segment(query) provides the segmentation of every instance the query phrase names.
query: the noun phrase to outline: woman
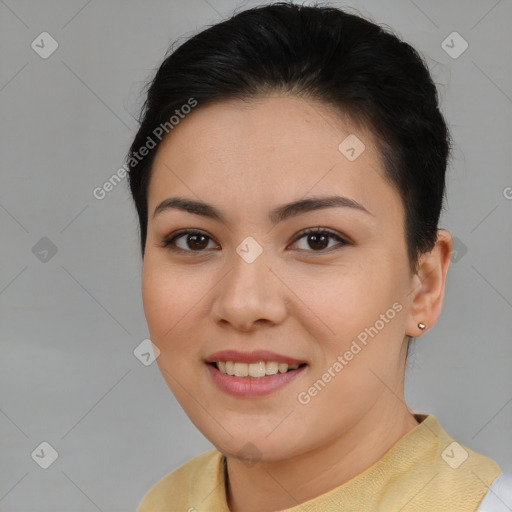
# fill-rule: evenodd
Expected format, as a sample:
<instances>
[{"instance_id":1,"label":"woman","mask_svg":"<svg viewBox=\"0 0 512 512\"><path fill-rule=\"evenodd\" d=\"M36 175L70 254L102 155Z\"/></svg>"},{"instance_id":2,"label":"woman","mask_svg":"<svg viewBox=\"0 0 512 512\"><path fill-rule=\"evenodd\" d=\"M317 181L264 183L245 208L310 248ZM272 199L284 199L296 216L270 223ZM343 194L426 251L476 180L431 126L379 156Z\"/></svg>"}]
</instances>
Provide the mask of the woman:
<instances>
[{"instance_id":1,"label":"woman","mask_svg":"<svg viewBox=\"0 0 512 512\"><path fill-rule=\"evenodd\" d=\"M195 458L157 482L143 499L138 511L328 511L487 510L503 477L497 463L457 443L430 414L412 413L404 401L404 377L408 343L432 327L440 315L452 247L451 234L437 226L443 203L450 138L429 72L415 49L375 24L338 9L280 3L243 12L196 35L167 56L150 85L140 127L128 156L130 186L139 217L143 261L142 286L144 310L162 374L187 415L216 448Z\"/></svg>"}]
</instances>

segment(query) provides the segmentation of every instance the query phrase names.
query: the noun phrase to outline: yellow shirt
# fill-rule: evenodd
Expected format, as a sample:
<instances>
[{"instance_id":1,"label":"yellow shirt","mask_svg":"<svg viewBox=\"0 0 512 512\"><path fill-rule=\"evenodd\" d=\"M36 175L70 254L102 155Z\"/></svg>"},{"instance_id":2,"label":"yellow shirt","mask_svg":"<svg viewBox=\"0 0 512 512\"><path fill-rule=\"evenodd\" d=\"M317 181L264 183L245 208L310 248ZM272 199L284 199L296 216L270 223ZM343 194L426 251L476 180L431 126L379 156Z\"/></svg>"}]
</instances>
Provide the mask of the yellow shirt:
<instances>
[{"instance_id":1,"label":"yellow shirt","mask_svg":"<svg viewBox=\"0 0 512 512\"><path fill-rule=\"evenodd\" d=\"M399 440L372 466L340 486L283 512L338 512L343 511L366 512L374 511L391 512L458 512L475 511L501 470L494 461L459 444L443 430L434 415L415 414L416 418L420 423ZM225 457L215 448L192 459L157 482L147 493L138 508L138 512L229 512L226 499L225 480Z\"/></svg>"}]
</instances>

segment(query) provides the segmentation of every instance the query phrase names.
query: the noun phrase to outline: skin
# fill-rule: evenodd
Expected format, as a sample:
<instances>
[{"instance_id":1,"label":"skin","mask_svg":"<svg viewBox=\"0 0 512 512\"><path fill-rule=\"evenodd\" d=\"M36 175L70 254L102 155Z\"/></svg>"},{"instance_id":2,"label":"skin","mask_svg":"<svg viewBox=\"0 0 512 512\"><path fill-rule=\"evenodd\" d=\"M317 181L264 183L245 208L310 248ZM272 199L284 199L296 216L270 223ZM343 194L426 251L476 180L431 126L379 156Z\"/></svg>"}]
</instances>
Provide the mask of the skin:
<instances>
[{"instance_id":1,"label":"skin","mask_svg":"<svg viewBox=\"0 0 512 512\"><path fill-rule=\"evenodd\" d=\"M422 255L416 274L409 269L404 229L404 209L397 190L384 178L383 166L371 133L319 101L287 95L269 95L248 101L230 100L196 108L164 139L155 158L148 194L149 221L142 276L143 305L152 341L161 350L157 362L168 385L193 423L227 458L227 498L231 512L271 511L296 506L344 483L373 464L418 423L404 402L404 382L407 336L420 337L419 321L432 328L441 311L453 240L448 232L440 229L434 250ZM265 397L241 398L227 395L213 384L204 361L212 353L223 349L270 350L306 361L309 366L287 386ZM299 403L297 394L308 390L366 328L373 325L396 302L403 307L308 404ZM360 202L370 213L346 207L331 207L303 213L273 225L267 215L274 207L306 197L330 196L337 194ZM172 208L153 217L155 207L169 196L205 201L223 212L224 222ZM175 243L187 253L176 253L161 245L177 229L199 229L210 238L203 242L183 236ZM324 227L351 243L342 244L332 237L323 245L296 236L302 229ZM351 132L367 146L357 160L350 162L337 148ZM248 235L254 238L264 250L253 263L246 263L235 250ZM249 466L244 459L248 441L258 449L257 462Z\"/></svg>"}]
</instances>

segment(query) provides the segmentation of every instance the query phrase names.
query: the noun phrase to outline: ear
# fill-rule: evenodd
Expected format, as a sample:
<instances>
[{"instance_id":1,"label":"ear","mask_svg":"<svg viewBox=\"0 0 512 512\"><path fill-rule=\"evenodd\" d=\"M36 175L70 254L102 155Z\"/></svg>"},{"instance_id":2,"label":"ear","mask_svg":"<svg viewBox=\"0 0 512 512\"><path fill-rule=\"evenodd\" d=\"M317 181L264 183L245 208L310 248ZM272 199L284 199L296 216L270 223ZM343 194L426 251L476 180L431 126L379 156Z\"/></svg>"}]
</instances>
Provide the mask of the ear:
<instances>
[{"instance_id":1,"label":"ear","mask_svg":"<svg viewBox=\"0 0 512 512\"><path fill-rule=\"evenodd\" d=\"M440 315L443 303L445 288L446 277L453 249L453 241L449 232L443 229L438 229L437 239L434 247L430 252L422 254L419 259L417 272L411 277L410 310L406 332L407 336L418 337L435 324ZM419 322L425 324L427 328L422 330L418 326Z\"/></svg>"}]
</instances>

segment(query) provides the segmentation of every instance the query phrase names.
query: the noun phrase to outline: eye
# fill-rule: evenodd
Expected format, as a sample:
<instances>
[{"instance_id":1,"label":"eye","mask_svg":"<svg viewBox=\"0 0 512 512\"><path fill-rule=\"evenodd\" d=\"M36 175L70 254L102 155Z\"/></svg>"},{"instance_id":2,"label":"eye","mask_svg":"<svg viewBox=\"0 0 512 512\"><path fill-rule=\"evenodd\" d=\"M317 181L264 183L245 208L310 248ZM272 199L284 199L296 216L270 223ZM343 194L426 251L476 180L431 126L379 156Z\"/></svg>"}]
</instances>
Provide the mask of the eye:
<instances>
[{"instance_id":1,"label":"eye","mask_svg":"<svg viewBox=\"0 0 512 512\"><path fill-rule=\"evenodd\" d=\"M213 241L211 237L201 231L192 229L181 230L171 235L162 242L161 246L175 252L187 253L200 253L209 248L220 248L215 243L213 247L208 247ZM309 252L326 252L326 249L332 249L331 241L335 241L339 242L333 246L340 246L349 245L349 243L336 233L324 228L318 227L311 229L303 230L297 236L292 244L299 244L304 238L306 247L299 247L300 250L305 250ZM308 245L312 250L308 250Z\"/></svg>"},{"instance_id":2,"label":"eye","mask_svg":"<svg viewBox=\"0 0 512 512\"><path fill-rule=\"evenodd\" d=\"M340 235L324 228L319 227L317 228L305 230L299 233L294 243L300 242L301 240L305 239L305 244L314 250L308 252L322 252L333 247L329 245L330 240L336 240L340 246L348 245L349 243L343 239ZM298 247L302 250L308 250L308 247Z\"/></svg>"},{"instance_id":3,"label":"eye","mask_svg":"<svg viewBox=\"0 0 512 512\"><path fill-rule=\"evenodd\" d=\"M181 230L164 240L161 246L176 252L205 252L202 250L208 248L209 242L207 241L212 241L211 237L210 237L201 231L195 230Z\"/></svg>"}]
</instances>

